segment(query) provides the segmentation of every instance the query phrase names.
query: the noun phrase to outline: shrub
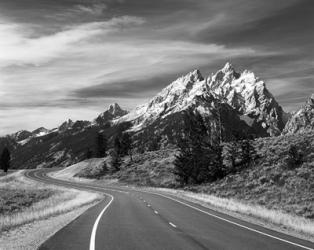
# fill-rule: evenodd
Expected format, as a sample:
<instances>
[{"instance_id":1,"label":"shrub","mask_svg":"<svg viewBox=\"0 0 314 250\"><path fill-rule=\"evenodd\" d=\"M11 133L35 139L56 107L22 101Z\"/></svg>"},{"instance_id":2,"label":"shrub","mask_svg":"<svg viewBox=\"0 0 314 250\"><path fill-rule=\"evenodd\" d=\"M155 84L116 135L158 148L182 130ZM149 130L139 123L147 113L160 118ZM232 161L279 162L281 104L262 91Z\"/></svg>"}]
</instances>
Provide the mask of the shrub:
<instances>
[{"instance_id":1,"label":"shrub","mask_svg":"<svg viewBox=\"0 0 314 250\"><path fill-rule=\"evenodd\" d=\"M286 165L288 169L294 169L298 167L302 164L303 160L303 154L299 151L295 145L291 145L288 151L288 154L286 158Z\"/></svg>"}]
</instances>

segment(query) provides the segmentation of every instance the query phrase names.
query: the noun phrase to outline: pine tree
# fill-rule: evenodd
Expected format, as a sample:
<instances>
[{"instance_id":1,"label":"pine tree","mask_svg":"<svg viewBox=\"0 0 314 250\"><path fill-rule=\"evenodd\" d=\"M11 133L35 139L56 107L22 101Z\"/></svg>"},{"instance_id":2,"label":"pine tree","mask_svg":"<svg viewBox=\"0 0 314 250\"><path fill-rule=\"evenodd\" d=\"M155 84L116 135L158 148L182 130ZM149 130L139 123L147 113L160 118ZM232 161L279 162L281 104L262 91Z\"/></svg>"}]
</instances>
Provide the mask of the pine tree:
<instances>
[{"instance_id":1,"label":"pine tree","mask_svg":"<svg viewBox=\"0 0 314 250\"><path fill-rule=\"evenodd\" d=\"M174 172L177 181L183 186L190 183L191 181L193 170L193 163L192 158L193 160L191 149L187 144L187 140L179 140L178 146L180 150L180 152L176 157L174 164L175 167Z\"/></svg>"},{"instance_id":2,"label":"pine tree","mask_svg":"<svg viewBox=\"0 0 314 250\"><path fill-rule=\"evenodd\" d=\"M121 158L119 154L114 150L113 151L111 157L112 161L111 162L112 168L113 166L113 171L116 172L120 170L121 162Z\"/></svg>"},{"instance_id":3,"label":"pine tree","mask_svg":"<svg viewBox=\"0 0 314 250\"><path fill-rule=\"evenodd\" d=\"M213 181L224 176L222 152L222 148L219 143L211 144L210 132L205 125L205 124L201 115L192 111L188 111L184 117L183 138L179 140L178 146L181 152L176 156L174 173L181 185L190 184L201 184L201 183Z\"/></svg>"},{"instance_id":4,"label":"pine tree","mask_svg":"<svg viewBox=\"0 0 314 250\"><path fill-rule=\"evenodd\" d=\"M10 152L7 147L5 147L2 152L0 160L0 163L1 167L6 174L7 172L10 167L10 163L11 157Z\"/></svg>"},{"instance_id":5,"label":"pine tree","mask_svg":"<svg viewBox=\"0 0 314 250\"><path fill-rule=\"evenodd\" d=\"M241 168L245 168L251 165L256 160L257 156L257 154L254 147L252 145L250 140L248 139L246 139L241 141L241 165L240 163Z\"/></svg>"},{"instance_id":6,"label":"pine tree","mask_svg":"<svg viewBox=\"0 0 314 250\"><path fill-rule=\"evenodd\" d=\"M223 161L223 146L220 145L222 144L214 144L212 147L212 154L213 154L211 158L212 160L212 181L223 178L227 173Z\"/></svg>"},{"instance_id":7,"label":"pine tree","mask_svg":"<svg viewBox=\"0 0 314 250\"><path fill-rule=\"evenodd\" d=\"M101 133L97 133L96 142L96 154L98 158L104 157L106 156L107 146L107 138Z\"/></svg>"},{"instance_id":8,"label":"pine tree","mask_svg":"<svg viewBox=\"0 0 314 250\"><path fill-rule=\"evenodd\" d=\"M86 152L86 159L88 159L92 158L93 154L93 153L90 149L89 147Z\"/></svg>"},{"instance_id":9,"label":"pine tree","mask_svg":"<svg viewBox=\"0 0 314 250\"><path fill-rule=\"evenodd\" d=\"M303 161L303 154L300 152L299 151L295 145L291 145L289 148L288 153L288 157L287 155L286 162L287 166L289 169L293 169L301 165Z\"/></svg>"},{"instance_id":10,"label":"pine tree","mask_svg":"<svg viewBox=\"0 0 314 250\"><path fill-rule=\"evenodd\" d=\"M105 160L102 167L101 177L102 176L108 173L109 169L108 168L107 163Z\"/></svg>"},{"instance_id":11,"label":"pine tree","mask_svg":"<svg viewBox=\"0 0 314 250\"><path fill-rule=\"evenodd\" d=\"M237 162L237 158L239 153L238 151L238 147L239 147L237 142L236 141L232 141L228 143L225 148L225 158L228 163L229 167L230 167L228 171L226 171L226 174L231 173L235 173L237 170L238 165Z\"/></svg>"},{"instance_id":12,"label":"pine tree","mask_svg":"<svg viewBox=\"0 0 314 250\"><path fill-rule=\"evenodd\" d=\"M120 134L116 135L116 136L114 140L114 151L115 151L117 155L121 156L122 154L123 148L122 150L121 139L121 134Z\"/></svg>"},{"instance_id":13,"label":"pine tree","mask_svg":"<svg viewBox=\"0 0 314 250\"><path fill-rule=\"evenodd\" d=\"M125 132L125 133L122 134L121 141L121 156L129 155L132 160L132 143L131 139L130 134Z\"/></svg>"}]
</instances>

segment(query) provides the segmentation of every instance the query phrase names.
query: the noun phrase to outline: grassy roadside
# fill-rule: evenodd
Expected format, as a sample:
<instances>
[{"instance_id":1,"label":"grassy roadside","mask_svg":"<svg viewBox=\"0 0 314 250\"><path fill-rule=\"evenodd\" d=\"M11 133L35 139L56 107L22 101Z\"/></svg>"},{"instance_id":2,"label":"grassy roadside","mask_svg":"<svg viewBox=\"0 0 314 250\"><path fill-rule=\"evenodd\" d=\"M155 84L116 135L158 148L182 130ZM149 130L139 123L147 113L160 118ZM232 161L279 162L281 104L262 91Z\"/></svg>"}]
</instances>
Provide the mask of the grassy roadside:
<instances>
[{"instance_id":1,"label":"grassy roadside","mask_svg":"<svg viewBox=\"0 0 314 250\"><path fill-rule=\"evenodd\" d=\"M39 244L63 226L65 221L69 222L86 210L89 206L93 204L101 198L100 194L70 189L63 188L51 185L47 185L27 179L23 175L23 171L18 171L14 173L0 178L0 204L3 204L0 214L0 249L35 249L34 242ZM30 229L40 233L30 235ZM12 238L17 237L17 233L19 239L17 242Z\"/></svg>"},{"instance_id":2,"label":"grassy roadside","mask_svg":"<svg viewBox=\"0 0 314 250\"><path fill-rule=\"evenodd\" d=\"M162 194L175 196L184 200L192 202L217 211L222 212L249 222L263 226L298 237L314 242L314 221L303 217L286 213L280 210L271 209L265 208L267 207L252 204L235 199L229 198L223 198L212 195L201 193L197 193L178 189L160 188L143 188L144 190L149 191L162 193Z\"/></svg>"}]
</instances>

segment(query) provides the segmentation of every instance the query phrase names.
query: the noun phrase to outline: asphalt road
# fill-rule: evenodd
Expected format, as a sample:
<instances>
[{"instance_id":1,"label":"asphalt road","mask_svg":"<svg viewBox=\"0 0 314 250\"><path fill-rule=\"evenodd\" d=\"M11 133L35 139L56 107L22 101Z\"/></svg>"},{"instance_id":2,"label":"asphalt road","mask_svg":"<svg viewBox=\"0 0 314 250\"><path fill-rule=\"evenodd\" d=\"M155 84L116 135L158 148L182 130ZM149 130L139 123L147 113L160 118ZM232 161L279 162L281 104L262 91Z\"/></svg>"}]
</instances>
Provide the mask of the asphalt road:
<instances>
[{"instance_id":1,"label":"asphalt road","mask_svg":"<svg viewBox=\"0 0 314 250\"><path fill-rule=\"evenodd\" d=\"M45 175L48 170L34 170L26 172L27 177L47 183L85 190L92 190L101 192L105 194L105 199L101 202L88 210L71 223L59 231L44 243L39 249L44 250L48 249L63 250L74 250L127 249L143 249L148 250L152 249L173 250L180 249L189 250L208 249L212 250L221 249L242 250L275 249L281 250L304 249L314 249L313 243L290 236L246 222L187 201L182 200L174 196L141 191L129 188L117 187L101 187L91 184L75 183L53 179Z\"/></svg>"}]
</instances>

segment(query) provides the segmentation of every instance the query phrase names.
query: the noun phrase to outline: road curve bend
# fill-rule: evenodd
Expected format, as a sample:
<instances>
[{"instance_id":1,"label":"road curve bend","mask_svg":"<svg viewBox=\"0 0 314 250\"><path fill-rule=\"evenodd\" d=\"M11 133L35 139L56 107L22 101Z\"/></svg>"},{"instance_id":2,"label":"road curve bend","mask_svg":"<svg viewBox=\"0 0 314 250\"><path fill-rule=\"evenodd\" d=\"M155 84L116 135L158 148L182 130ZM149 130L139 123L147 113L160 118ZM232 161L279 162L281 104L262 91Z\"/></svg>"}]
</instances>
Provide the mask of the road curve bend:
<instances>
[{"instance_id":1,"label":"road curve bend","mask_svg":"<svg viewBox=\"0 0 314 250\"><path fill-rule=\"evenodd\" d=\"M256 250L274 249L279 250L314 250L314 243L271 230L212 210L170 195L165 195L160 193L143 191L124 187L102 187L89 183L80 183L54 179L48 176L47 173L54 170L41 169L39 170L30 170L25 172L26 177L49 184L53 184L76 189L101 192L105 195L104 200L88 210L45 242L39 249L44 250L50 249L61 250L95 250L106 249L110 250L151 249L174 250L178 249L191 250L205 249Z\"/></svg>"}]
</instances>

